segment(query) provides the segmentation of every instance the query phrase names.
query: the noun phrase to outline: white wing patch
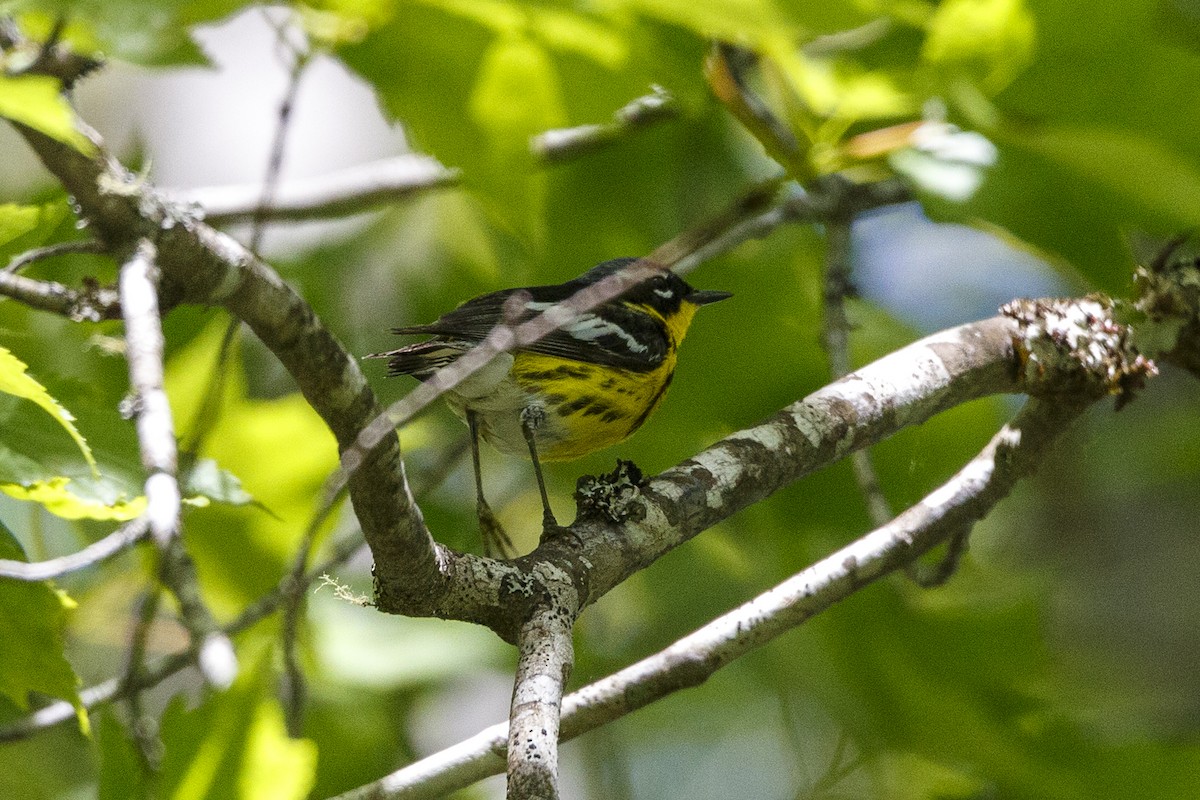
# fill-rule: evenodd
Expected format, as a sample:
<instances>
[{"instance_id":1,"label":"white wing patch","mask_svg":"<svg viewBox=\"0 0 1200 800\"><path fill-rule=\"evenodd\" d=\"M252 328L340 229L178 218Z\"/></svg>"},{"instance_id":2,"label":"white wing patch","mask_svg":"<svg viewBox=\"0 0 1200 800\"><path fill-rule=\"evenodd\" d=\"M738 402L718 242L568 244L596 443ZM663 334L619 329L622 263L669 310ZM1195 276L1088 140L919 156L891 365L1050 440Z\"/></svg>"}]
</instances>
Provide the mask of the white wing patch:
<instances>
[{"instance_id":1,"label":"white wing patch","mask_svg":"<svg viewBox=\"0 0 1200 800\"><path fill-rule=\"evenodd\" d=\"M581 314L570 323L562 328L564 332L576 339L583 341L594 341L605 336L617 336L632 353L646 353L649 347L618 325L593 314ZM529 302L524 305L529 311L542 312L556 304L547 302Z\"/></svg>"}]
</instances>

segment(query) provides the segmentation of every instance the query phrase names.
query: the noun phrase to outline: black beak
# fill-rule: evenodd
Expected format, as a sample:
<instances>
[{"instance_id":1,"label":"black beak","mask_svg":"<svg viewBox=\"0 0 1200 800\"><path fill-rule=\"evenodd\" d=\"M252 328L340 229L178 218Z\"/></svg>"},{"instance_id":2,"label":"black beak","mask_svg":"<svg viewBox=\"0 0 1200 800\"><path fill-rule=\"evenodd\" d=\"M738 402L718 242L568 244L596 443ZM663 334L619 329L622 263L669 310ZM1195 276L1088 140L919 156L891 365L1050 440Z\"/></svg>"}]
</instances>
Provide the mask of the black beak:
<instances>
[{"instance_id":1,"label":"black beak","mask_svg":"<svg viewBox=\"0 0 1200 800\"><path fill-rule=\"evenodd\" d=\"M732 297L732 293L724 291L708 290L694 290L685 297L687 301L695 305L700 306L720 301Z\"/></svg>"}]
</instances>

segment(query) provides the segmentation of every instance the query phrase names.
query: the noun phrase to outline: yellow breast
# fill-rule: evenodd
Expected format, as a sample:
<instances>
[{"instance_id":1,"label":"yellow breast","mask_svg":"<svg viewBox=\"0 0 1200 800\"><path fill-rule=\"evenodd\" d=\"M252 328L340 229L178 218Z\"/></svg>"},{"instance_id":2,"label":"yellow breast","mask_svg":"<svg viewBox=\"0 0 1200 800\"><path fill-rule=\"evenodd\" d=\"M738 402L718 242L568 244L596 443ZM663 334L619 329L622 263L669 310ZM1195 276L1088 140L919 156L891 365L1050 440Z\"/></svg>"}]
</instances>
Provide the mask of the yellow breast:
<instances>
[{"instance_id":1,"label":"yellow breast","mask_svg":"<svg viewBox=\"0 0 1200 800\"><path fill-rule=\"evenodd\" d=\"M621 442L633 433L659 405L670 383L675 367L675 355L673 351L657 368L645 372L599 366L535 353L517 354L512 370L513 380L531 397L540 399L547 416L546 425L538 432L539 456L547 460L570 460Z\"/></svg>"},{"instance_id":2,"label":"yellow breast","mask_svg":"<svg viewBox=\"0 0 1200 800\"><path fill-rule=\"evenodd\" d=\"M540 460L571 460L621 442L639 428L660 404L671 382L676 364L676 352L697 307L685 301L682 308L667 320L649 305L637 308L663 321L671 343L665 359L652 370L640 371L593 364L529 351L514 352L507 372L499 382L482 381L475 391L464 391L466 385L445 395L450 407L462 418L469 407L478 417L481 436L499 451L512 454L528 453L521 427L521 411L526 408L541 409L545 416L535 435Z\"/></svg>"}]
</instances>

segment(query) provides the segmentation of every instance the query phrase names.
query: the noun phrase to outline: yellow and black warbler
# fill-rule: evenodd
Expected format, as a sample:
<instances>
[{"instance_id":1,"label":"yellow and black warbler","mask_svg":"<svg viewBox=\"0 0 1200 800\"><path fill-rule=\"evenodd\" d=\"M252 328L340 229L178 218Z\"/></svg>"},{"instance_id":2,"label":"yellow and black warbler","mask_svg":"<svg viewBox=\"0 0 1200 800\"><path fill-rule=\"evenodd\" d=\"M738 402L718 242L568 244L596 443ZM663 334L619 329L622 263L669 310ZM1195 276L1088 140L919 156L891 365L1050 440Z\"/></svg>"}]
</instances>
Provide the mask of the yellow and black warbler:
<instances>
[{"instance_id":1,"label":"yellow and black warbler","mask_svg":"<svg viewBox=\"0 0 1200 800\"><path fill-rule=\"evenodd\" d=\"M505 553L507 539L484 498L480 474L478 442L480 436L502 453L530 455L544 508L544 534L559 529L548 502L539 460L571 460L624 440L640 427L661 402L675 371L677 351L698 307L730 297L729 292L696 290L674 273L664 270L589 312L580 315L538 341L503 354L444 395L449 405L470 429L480 523L486 551ZM567 283L502 290L470 299L430 324L393 328L395 334L430 334L433 338L370 357L388 358L388 376L411 375L423 381L484 340L499 322L520 323L638 260L626 257L604 262ZM516 307L508 300L519 293Z\"/></svg>"}]
</instances>

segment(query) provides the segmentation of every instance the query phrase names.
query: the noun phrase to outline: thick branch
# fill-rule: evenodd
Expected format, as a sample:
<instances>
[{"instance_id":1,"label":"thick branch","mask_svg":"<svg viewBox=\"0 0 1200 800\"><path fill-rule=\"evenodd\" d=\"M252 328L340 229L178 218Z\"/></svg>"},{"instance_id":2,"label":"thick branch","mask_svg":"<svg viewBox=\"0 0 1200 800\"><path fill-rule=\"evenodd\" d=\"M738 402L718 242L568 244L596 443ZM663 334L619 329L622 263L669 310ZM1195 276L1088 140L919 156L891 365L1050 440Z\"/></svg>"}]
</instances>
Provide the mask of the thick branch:
<instances>
[{"instance_id":1,"label":"thick branch","mask_svg":"<svg viewBox=\"0 0 1200 800\"><path fill-rule=\"evenodd\" d=\"M143 231L155 235L164 301L179 300L198 303L220 303L245 322L292 374L305 398L332 430L341 450L351 446L360 429L382 413L356 362L318 320L310 307L273 272L234 240L195 220L182 210L164 201L105 155L97 140L99 156L89 158L31 129L17 125L19 131L76 200L96 234L114 248L133 248ZM404 474L396 435L382 438L350 476L349 489L365 535L375 554L379 578L401 596L392 599L397 607L407 605L417 610L433 608L449 589L443 569L449 556L435 547L412 500Z\"/></svg>"},{"instance_id":2,"label":"thick branch","mask_svg":"<svg viewBox=\"0 0 1200 800\"><path fill-rule=\"evenodd\" d=\"M1016 482L1035 469L1049 447L1090 401L1061 402L1033 400L948 482L890 522L659 652L568 696L563 703L561 735L564 741L613 721L675 691L698 685L735 659L770 642L868 584L911 562L918 556L975 524L1009 493ZM469 739L369 784L339 796L336 800L425 800L443 796L502 770L504 762L496 755L511 737L506 723L489 727Z\"/></svg>"},{"instance_id":3,"label":"thick branch","mask_svg":"<svg viewBox=\"0 0 1200 800\"><path fill-rule=\"evenodd\" d=\"M990 394L1023 391L1014 371L1013 339L1019 329L1012 319L998 317L937 333L889 355L821 389L755 427L732 434L696 456L649 480L624 512L628 520L619 524L587 509L572 527L585 542L581 557L590 563L588 602L593 602L627 577L691 537L796 480L908 426L918 424L944 409Z\"/></svg>"},{"instance_id":4,"label":"thick branch","mask_svg":"<svg viewBox=\"0 0 1200 800\"><path fill-rule=\"evenodd\" d=\"M570 576L548 561L535 566L537 585L549 587L551 591L539 600L528 621L523 624L518 635L519 658L511 706L507 756L509 800L555 800L559 797L558 768L559 719L564 688L573 664L572 628L580 606L580 599L571 582Z\"/></svg>"}]
</instances>

